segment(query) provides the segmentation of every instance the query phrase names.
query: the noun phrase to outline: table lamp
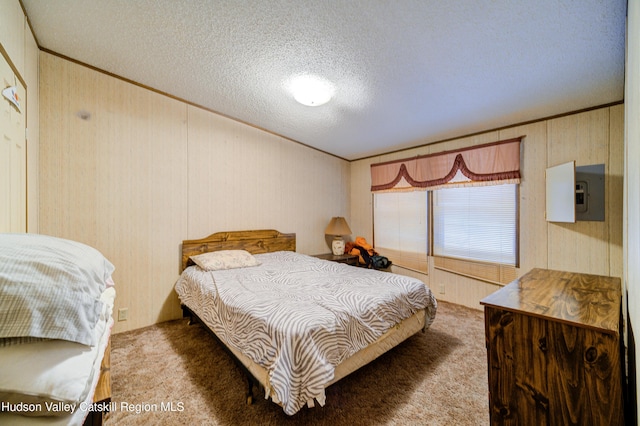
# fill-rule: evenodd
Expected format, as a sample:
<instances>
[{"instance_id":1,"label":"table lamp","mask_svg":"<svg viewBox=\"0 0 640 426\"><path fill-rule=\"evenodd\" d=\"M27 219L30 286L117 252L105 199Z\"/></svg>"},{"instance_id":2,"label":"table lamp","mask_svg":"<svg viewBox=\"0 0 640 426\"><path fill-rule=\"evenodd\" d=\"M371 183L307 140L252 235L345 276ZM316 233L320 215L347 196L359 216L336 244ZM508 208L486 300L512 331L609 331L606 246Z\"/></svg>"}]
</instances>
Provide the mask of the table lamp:
<instances>
[{"instance_id":1,"label":"table lamp","mask_svg":"<svg viewBox=\"0 0 640 426\"><path fill-rule=\"evenodd\" d=\"M345 246L343 236L347 235L351 235L352 232L349 227L346 221L343 217L333 217L330 222L325 231L325 235L333 235L334 237L332 244L332 251L334 255L343 255Z\"/></svg>"}]
</instances>

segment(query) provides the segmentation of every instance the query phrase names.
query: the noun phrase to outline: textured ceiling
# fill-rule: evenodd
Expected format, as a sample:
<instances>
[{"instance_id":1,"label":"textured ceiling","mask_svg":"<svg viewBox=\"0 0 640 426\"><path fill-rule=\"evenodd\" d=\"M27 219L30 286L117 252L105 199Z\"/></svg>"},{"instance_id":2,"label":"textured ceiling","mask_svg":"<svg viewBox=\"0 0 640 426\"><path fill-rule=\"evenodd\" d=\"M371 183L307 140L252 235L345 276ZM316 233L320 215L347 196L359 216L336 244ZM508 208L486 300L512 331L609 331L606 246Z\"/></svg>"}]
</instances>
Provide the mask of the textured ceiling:
<instances>
[{"instance_id":1,"label":"textured ceiling","mask_svg":"<svg viewBox=\"0 0 640 426\"><path fill-rule=\"evenodd\" d=\"M623 100L624 78L626 0L414 0L287 0L205 1L185 0L22 0L40 47L346 159L354 159ZM297 103L287 89L287 81L299 74L316 74L335 83L335 96L328 104L312 108Z\"/></svg>"}]
</instances>

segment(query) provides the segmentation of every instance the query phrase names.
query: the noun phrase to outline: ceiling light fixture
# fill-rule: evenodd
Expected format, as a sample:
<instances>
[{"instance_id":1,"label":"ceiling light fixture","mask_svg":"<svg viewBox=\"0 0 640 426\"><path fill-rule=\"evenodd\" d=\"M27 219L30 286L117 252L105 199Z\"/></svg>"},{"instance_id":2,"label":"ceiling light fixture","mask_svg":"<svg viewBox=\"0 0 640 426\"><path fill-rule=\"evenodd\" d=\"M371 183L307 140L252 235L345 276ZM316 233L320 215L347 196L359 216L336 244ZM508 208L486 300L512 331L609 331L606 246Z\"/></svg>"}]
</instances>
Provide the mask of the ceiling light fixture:
<instances>
[{"instance_id":1,"label":"ceiling light fixture","mask_svg":"<svg viewBox=\"0 0 640 426\"><path fill-rule=\"evenodd\" d=\"M321 77L314 75L300 75L291 79L289 83L289 89L293 95L295 100L304 105L309 106L318 106L327 103L332 97L334 95L335 89L334 85L329 81Z\"/></svg>"}]
</instances>

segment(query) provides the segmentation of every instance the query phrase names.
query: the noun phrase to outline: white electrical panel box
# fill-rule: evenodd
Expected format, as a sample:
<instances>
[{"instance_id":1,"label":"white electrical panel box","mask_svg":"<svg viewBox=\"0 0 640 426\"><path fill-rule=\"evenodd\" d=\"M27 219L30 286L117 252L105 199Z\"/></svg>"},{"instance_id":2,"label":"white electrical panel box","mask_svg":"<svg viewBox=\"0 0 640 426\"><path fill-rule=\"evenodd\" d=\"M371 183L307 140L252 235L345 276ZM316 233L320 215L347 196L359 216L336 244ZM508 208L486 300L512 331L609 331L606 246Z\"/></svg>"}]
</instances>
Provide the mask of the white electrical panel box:
<instances>
[{"instance_id":1,"label":"white electrical panel box","mask_svg":"<svg viewBox=\"0 0 640 426\"><path fill-rule=\"evenodd\" d=\"M573 223L577 221L604 221L605 217L605 165L601 164L575 167L575 160L546 169L546 219L550 222L558 222Z\"/></svg>"}]
</instances>

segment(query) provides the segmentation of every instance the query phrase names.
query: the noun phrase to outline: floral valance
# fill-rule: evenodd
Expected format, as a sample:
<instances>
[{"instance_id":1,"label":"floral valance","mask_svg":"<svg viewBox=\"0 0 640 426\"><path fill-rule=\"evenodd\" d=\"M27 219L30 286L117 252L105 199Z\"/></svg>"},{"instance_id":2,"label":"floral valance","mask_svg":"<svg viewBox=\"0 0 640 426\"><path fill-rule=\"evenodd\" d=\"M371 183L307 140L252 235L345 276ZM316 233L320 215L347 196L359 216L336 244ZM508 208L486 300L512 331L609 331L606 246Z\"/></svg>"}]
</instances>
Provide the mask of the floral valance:
<instances>
[{"instance_id":1,"label":"floral valance","mask_svg":"<svg viewBox=\"0 0 640 426\"><path fill-rule=\"evenodd\" d=\"M434 189L440 187L495 184L506 183L520 183L520 145L522 137L517 138L461 149L375 164L371 164L371 191L390 191L424 189Z\"/></svg>"}]
</instances>

